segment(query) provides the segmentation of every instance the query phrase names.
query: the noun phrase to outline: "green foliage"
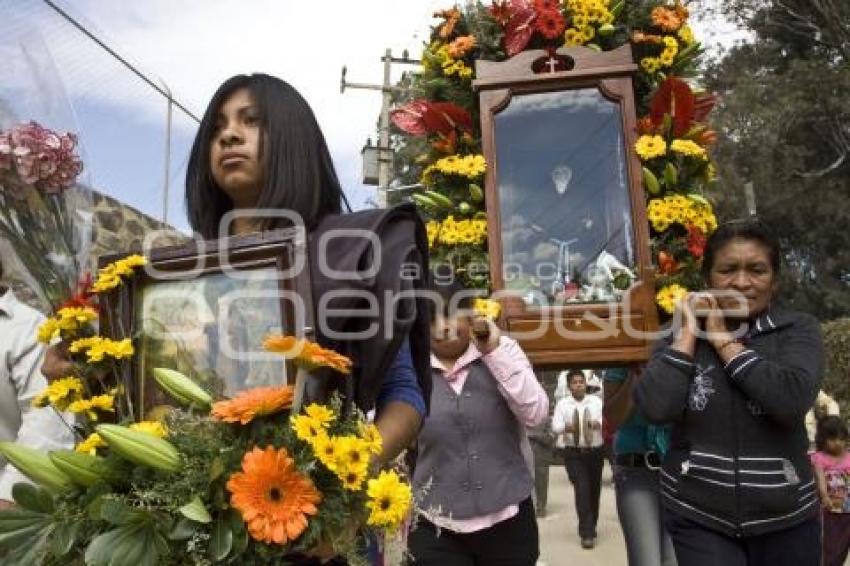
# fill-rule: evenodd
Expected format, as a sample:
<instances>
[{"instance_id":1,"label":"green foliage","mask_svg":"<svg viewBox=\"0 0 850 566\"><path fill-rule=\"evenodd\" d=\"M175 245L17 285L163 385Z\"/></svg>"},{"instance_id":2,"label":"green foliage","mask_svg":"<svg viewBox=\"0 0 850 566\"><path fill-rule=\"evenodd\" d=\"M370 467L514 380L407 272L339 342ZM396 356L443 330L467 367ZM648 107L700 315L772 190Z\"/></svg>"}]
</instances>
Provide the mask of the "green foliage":
<instances>
[{"instance_id":1,"label":"green foliage","mask_svg":"<svg viewBox=\"0 0 850 566\"><path fill-rule=\"evenodd\" d=\"M822 326L826 359L826 372L823 379L822 388L840 404L842 414L847 415L850 410L850 318L843 318L825 324Z\"/></svg>"},{"instance_id":2,"label":"green foliage","mask_svg":"<svg viewBox=\"0 0 850 566\"><path fill-rule=\"evenodd\" d=\"M758 215L776 231L785 252L786 271L782 277L781 300L791 308L807 311L824 320L850 315L850 214L850 32L845 24L850 20L850 3L800 0L727 0L724 4L725 13L753 32L754 41L737 45L707 68L706 85L721 94L721 102L712 119L721 135L715 153L720 169L721 182L713 193L722 217L739 217L746 214L743 185L753 182Z\"/></svg>"}]
</instances>

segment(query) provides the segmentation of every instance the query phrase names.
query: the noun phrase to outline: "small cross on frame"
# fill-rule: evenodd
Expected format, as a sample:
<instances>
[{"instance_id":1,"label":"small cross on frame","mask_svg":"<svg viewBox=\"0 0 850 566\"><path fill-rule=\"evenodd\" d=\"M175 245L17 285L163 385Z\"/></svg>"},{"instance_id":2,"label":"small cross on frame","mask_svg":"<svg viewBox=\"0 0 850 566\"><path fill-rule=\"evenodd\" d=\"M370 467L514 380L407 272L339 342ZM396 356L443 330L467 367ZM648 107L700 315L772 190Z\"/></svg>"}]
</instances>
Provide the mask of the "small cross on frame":
<instances>
[{"instance_id":1,"label":"small cross on frame","mask_svg":"<svg viewBox=\"0 0 850 566\"><path fill-rule=\"evenodd\" d=\"M545 64L548 68L548 72L551 73L557 72L560 61L554 56L551 54Z\"/></svg>"}]
</instances>

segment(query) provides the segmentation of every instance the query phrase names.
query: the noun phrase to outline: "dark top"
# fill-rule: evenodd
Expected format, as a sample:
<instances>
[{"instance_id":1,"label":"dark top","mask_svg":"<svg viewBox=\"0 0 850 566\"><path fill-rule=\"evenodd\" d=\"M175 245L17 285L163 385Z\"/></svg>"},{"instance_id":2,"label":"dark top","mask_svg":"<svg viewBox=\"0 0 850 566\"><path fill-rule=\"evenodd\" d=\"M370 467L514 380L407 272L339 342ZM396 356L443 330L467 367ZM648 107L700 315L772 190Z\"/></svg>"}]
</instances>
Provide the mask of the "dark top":
<instances>
[{"instance_id":1,"label":"dark top","mask_svg":"<svg viewBox=\"0 0 850 566\"><path fill-rule=\"evenodd\" d=\"M811 518L818 510L817 495L807 454L808 445L804 417L816 398L823 369L823 352L819 323L811 316L787 311L771 310L756 317L742 341L747 348L725 365L708 342L698 339L693 358L670 347L672 336L659 343L634 391L635 404L651 423L674 423L671 444L659 476L664 506L706 527L734 536L747 536L782 530Z\"/></svg>"},{"instance_id":2,"label":"dark top","mask_svg":"<svg viewBox=\"0 0 850 566\"><path fill-rule=\"evenodd\" d=\"M330 370L318 371L308 382L307 399L325 399L331 390L340 390L362 410L367 411L373 408L404 340L408 339L412 364L425 404L431 395L429 319L428 306L420 292L428 287L428 253L426 230L413 204L404 204L393 208L326 216L310 234L308 241L317 339L324 346L348 356L353 361L352 376L344 377Z\"/></svg>"}]
</instances>

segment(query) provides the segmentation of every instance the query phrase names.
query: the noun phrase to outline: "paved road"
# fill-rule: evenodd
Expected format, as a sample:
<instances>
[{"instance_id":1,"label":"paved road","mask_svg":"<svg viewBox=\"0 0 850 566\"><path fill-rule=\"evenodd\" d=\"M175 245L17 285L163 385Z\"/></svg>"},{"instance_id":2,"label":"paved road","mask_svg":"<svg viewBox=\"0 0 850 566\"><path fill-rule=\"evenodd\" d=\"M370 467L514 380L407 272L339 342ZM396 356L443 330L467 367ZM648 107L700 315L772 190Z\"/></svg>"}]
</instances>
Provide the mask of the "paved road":
<instances>
[{"instance_id":1,"label":"paved road","mask_svg":"<svg viewBox=\"0 0 850 566\"><path fill-rule=\"evenodd\" d=\"M611 479L611 473L606 462L603 477L597 547L591 550L582 549L577 532L577 520L574 508L572 487L567 478L564 467L550 467L547 516L538 520L541 540L541 556L538 566L626 566L625 546L616 513L614 489Z\"/></svg>"}]
</instances>

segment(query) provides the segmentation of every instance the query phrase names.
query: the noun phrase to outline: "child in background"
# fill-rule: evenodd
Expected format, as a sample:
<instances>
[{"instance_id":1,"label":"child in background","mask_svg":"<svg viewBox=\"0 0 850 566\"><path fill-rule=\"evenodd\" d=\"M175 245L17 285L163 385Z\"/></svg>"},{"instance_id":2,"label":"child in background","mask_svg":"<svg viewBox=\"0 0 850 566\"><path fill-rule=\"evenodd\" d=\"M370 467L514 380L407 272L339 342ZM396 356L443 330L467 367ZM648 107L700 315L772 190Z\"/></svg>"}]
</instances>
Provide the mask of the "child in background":
<instances>
[{"instance_id":1,"label":"child in background","mask_svg":"<svg viewBox=\"0 0 850 566\"><path fill-rule=\"evenodd\" d=\"M847 451L848 427L839 416L828 416L819 421L816 437L816 451L811 457L823 509L823 566L842 566L850 548L850 455Z\"/></svg>"}]
</instances>

